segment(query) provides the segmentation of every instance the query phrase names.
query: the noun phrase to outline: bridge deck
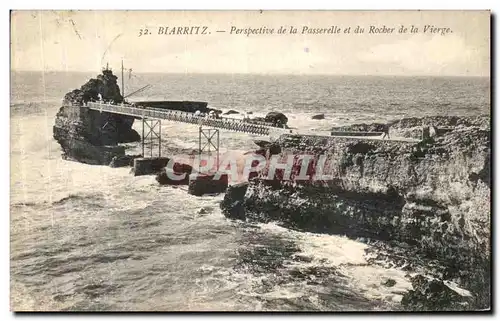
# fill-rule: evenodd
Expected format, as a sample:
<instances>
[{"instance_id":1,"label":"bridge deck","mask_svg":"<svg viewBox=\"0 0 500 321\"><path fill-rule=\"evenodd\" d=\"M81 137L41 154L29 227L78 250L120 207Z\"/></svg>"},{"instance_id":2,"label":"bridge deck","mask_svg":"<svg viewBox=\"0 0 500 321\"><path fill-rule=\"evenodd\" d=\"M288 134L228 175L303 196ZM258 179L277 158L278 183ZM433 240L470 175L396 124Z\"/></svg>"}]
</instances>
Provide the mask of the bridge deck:
<instances>
[{"instance_id":1,"label":"bridge deck","mask_svg":"<svg viewBox=\"0 0 500 321\"><path fill-rule=\"evenodd\" d=\"M268 123L251 121L251 123L236 119L229 118L215 119L200 117L194 115L194 113L169 110L147 107L124 105L120 105L101 103L90 102L85 105L90 109L98 111L124 115L142 118L156 119L165 120L203 126L223 129L231 131L241 132L264 136L269 136L273 130L277 134L289 133L289 131L282 128L270 126ZM344 136L328 135L327 137L333 137L354 140L382 140L382 137L372 136ZM399 143L415 143L421 141L416 139L399 137L392 137L389 139L385 139L386 142ZM293 133L307 136L312 135L308 132L296 131Z\"/></svg>"},{"instance_id":2,"label":"bridge deck","mask_svg":"<svg viewBox=\"0 0 500 321\"><path fill-rule=\"evenodd\" d=\"M108 104L102 103L97 103L89 102L86 106L90 109L98 111L124 115L142 118L149 118L172 121L223 129L233 131L265 136L270 135L270 130L275 130L284 131L281 128L273 127L266 123L262 122L246 122L241 120L226 118L218 119L199 117L194 115L194 113L185 112L147 107Z\"/></svg>"}]
</instances>

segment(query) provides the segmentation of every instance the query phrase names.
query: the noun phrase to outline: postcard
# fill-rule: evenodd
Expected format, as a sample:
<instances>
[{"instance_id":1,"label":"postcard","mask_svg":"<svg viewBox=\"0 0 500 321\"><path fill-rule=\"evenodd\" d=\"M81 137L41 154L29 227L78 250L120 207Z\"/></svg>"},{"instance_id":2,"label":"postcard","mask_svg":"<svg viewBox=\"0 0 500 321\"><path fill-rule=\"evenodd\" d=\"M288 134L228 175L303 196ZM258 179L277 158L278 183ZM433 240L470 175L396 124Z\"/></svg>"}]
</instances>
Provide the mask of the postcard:
<instances>
[{"instance_id":1,"label":"postcard","mask_svg":"<svg viewBox=\"0 0 500 321\"><path fill-rule=\"evenodd\" d=\"M17 312L46 311L238 311L284 312L491 311L491 60L490 11L92 11L44 11L11 11L11 145L10 246L11 310Z\"/></svg>"}]
</instances>

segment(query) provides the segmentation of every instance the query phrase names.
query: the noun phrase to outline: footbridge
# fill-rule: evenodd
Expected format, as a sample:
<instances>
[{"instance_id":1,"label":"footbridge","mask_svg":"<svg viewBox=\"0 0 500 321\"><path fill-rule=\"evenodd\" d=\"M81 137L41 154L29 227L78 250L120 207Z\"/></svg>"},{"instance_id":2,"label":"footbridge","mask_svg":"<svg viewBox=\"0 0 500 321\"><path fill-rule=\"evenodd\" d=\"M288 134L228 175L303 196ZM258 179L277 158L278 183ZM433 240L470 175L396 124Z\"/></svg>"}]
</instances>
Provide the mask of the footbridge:
<instances>
[{"instance_id":1,"label":"footbridge","mask_svg":"<svg viewBox=\"0 0 500 321\"><path fill-rule=\"evenodd\" d=\"M142 120L142 155L145 156L147 146L150 152L150 157L153 157L153 151L154 141L158 140L158 148L157 157L161 156L161 120L176 122L180 122L199 126L199 153L215 151L218 155L220 138L219 131L220 129L229 131L246 133L255 135L266 136L288 132L286 129L272 126L268 123L255 121L248 121L229 118L217 118L201 117L190 112L186 112L134 105L114 104L99 102L89 102L83 105L92 110L114 114L130 116Z\"/></svg>"},{"instance_id":2,"label":"footbridge","mask_svg":"<svg viewBox=\"0 0 500 321\"><path fill-rule=\"evenodd\" d=\"M272 130L280 131L284 133L286 129L271 126L269 123L253 121L249 122L247 121L229 118L209 118L196 116L194 113L146 107L131 105L121 105L105 103L98 103L90 102L85 105L90 109L102 112L132 116L141 119L168 120L166 121L180 122L207 127L222 129L230 131L239 132L263 136L269 136Z\"/></svg>"},{"instance_id":3,"label":"footbridge","mask_svg":"<svg viewBox=\"0 0 500 321\"><path fill-rule=\"evenodd\" d=\"M292 132L288 129L271 126L269 123L256 121L248 121L230 118L213 118L201 117L189 112L148 107L138 105L120 104L122 105L99 102L88 102L84 106L92 110L114 114L130 116L142 120L142 155L145 156L145 147L149 147L150 155L153 158L153 141L158 140L158 157L161 156L161 120L185 123L199 126L199 153L215 151L218 153L219 149L219 129L236 132L246 133L255 135L266 136L287 134ZM333 133L328 136L316 135L312 135L308 132L294 131L294 134L306 137L308 136L318 138L331 139L335 138L339 139L356 140L383 140L388 143L397 144L413 144L421 140L399 137L385 140L380 137L352 136L347 136Z\"/></svg>"}]
</instances>

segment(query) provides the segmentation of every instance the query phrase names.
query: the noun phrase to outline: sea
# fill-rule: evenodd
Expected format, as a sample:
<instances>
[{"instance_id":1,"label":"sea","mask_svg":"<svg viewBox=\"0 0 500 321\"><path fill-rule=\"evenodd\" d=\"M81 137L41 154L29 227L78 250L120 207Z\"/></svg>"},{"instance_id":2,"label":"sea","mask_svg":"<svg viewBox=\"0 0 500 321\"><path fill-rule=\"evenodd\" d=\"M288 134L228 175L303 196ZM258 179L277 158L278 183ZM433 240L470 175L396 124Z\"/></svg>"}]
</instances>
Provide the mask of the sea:
<instances>
[{"instance_id":1,"label":"sea","mask_svg":"<svg viewBox=\"0 0 500 321\"><path fill-rule=\"evenodd\" d=\"M285 228L277 222L263 224L231 220L222 215L219 204L225 195L191 196L184 187L159 186L153 175L133 177L128 168L89 165L61 159L61 147L53 138L52 127L64 94L82 85L97 74L72 72L24 72L11 72L10 128L11 132L10 160L10 252L11 308L16 311L358 311L399 310L402 296L411 286L411 273L390 263L369 264L367 252L372 244L364 239L350 239L343 235L319 234ZM444 77L404 77L208 74L169 74L151 73L126 75L125 90L130 93L148 84L153 86L128 100L192 100L208 102L209 107L261 116L271 111L282 112L289 118L289 127L315 134L327 134L330 127L358 123L382 122L408 117L431 115L477 115L490 113L490 78ZM198 126L164 121L162 125L162 150L164 155L198 149ZM256 150L253 140L263 138L249 134L220 131L220 144L224 153ZM130 153L140 150L138 144L127 144ZM311 116L324 113L325 120L312 120ZM142 125L137 121L134 127L139 133ZM387 286L389 278L396 282L393 286Z\"/></svg>"}]
</instances>

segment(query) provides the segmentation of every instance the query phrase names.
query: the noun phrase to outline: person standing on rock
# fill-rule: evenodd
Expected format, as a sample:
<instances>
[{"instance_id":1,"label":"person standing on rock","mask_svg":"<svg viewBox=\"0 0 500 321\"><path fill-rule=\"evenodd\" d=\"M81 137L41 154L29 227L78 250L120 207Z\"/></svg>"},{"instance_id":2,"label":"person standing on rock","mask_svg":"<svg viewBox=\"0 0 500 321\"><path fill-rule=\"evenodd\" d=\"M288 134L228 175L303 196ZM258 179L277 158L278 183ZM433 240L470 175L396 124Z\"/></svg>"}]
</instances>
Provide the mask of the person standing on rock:
<instances>
[{"instance_id":1,"label":"person standing on rock","mask_svg":"<svg viewBox=\"0 0 500 321\"><path fill-rule=\"evenodd\" d=\"M102 94L100 93L98 93L98 98L99 102L102 102L103 101Z\"/></svg>"},{"instance_id":2,"label":"person standing on rock","mask_svg":"<svg viewBox=\"0 0 500 321\"><path fill-rule=\"evenodd\" d=\"M385 124L383 128L383 134L382 139L385 139L387 136L387 139L390 139L389 130L389 125L387 124Z\"/></svg>"}]
</instances>

